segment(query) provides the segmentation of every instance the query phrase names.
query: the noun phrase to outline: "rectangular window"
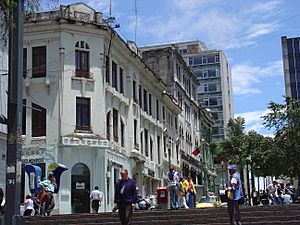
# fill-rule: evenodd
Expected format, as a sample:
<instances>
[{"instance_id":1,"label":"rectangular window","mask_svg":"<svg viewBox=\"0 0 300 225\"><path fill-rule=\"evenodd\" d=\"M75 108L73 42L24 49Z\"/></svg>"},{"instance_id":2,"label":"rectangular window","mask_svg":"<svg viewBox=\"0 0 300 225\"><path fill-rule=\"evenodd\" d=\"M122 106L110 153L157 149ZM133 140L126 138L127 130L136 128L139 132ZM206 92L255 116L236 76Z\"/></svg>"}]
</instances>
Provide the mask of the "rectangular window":
<instances>
[{"instance_id":1,"label":"rectangular window","mask_svg":"<svg viewBox=\"0 0 300 225\"><path fill-rule=\"evenodd\" d=\"M84 98L76 97L76 129L79 130L90 130L91 126L90 128L90 99L88 98Z\"/></svg>"},{"instance_id":2,"label":"rectangular window","mask_svg":"<svg viewBox=\"0 0 300 225\"><path fill-rule=\"evenodd\" d=\"M112 87L114 87L118 92L117 82L118 84L117 73L117 65L113 60L112 63Z\"/></svg>"},{"instance_id":3,"label":"rectangular window","mask_svg":"<svg viewBox=\"0 0 300 225\"><path fill-rule=\"evenodd\" d=\"M176 116L175 118L175 129L177 132L178 128L178 121Z\"/></svg>"},{"instance_id":4,"label":"rectangular window","mask_svg":"<svg viewBox=\"0 0 300 225\"><path fill-rule=\"evenodd\" d=\"M207 78L208 76L208 71L207 70L203 70L202 72L203 76L203 78Z\"/></svg>"},{"instance_id":5,"label":"rectangular window","mask_svg":"<svg viewBox=\"0 0 300 225\"><path fill-rule=\"evenodd\" d=\"M220 62L220 60L219 55L216 55L215 58L215 62Z\"/></svg>"},{"instance_id":6,"label":"rectangular window","mask_svg":"<svg viewBox=\"0 0 300 225\"><path fill-rule=\"evenodd\" d=\"M151 137L150 140L150 160L153 161L153 141Z\"/></svg>"},{"instance_id":7,"label":"rectangular window","mask_svg":"<svg viewBox=\"0 0 300 225\"><path fill-rule=\"evenodd\" d=\"M157 136L157 148L158 160L158 164L162 163L161 162L160 149L160 143L161 145L160 140L160 136Z\"/></svg>"},{"instance_id":8,"label":"rectangular window","mask_svg":"<svg viewBox=\"0 0 300 225\"><path fill-rule=\"evenodd\" d=\"M82 77L89 78L89 52L85 51L77 50L75 52L76 63L75 68L76 66L76 77Z\"/></svg>"},{"instance_id":9,"label":"rectangular window","mask_svg":"<svg viewBox=\"0 0 300 225\"><path fill-rule=\"evenodd\" d=\"M134 143L135 147L138 145L137 140L137 120L134 119Z\"/></svg>"},{"instance_id":10,"label":"rectangular window","mask_svg":"<svg viewBox=\"0 0 300 225\"><path fill-rule=\"evenodd\" d=\"M163 140L163 146L164 154L166 157L167 153L167 147L166 138L164 135Z\"/></svg>"},{"instance_id":11,"label":"rectangular window","mask_svg":"<svg viewBox=\"0 0 300 225\"><path fill-rule=\"evenodd\" d=\"M156 112L157 120L161 119L160 118L160 115L159 110L160 112L159 107L159 102L157 98L156 103Z\"/></svg>"},{"instance_id":12,"label":"rectangular window","mask_svg":"<svg viewBox=\"0 0 300 225\"><path fill-rule=\"evenodd\" d=\"M208 91L210 92L214 92L217 91L217 84L215 83L210 83L208 87Z\"/></svg>"},{"instance_id":13,"label":"rectangular window","mask_svg":"<svg viewBox=\"0 0 300 225\"><path fill-rule=\"evenodd\" d=\"M210 106L214 106L218 105L218 101L217 98L210 98L209 100L209 104Z\"/></svg>"},{"instance_id":14,"label":"rectangular window","mask_svg":"<svg viewBox=\"0 0 300 225\"><path fill-rule=\"evenodd\" d=\"M23 99L22 104L23 104L22 109L22 135L26 135L26 99Z\"/></svg>"},{"instance_id":15,"label":"rectangular window","mask_svg":"<svg viewBox=\"0 0 300 225\"><path fill-rule=\"evenodd\" d=\"M123 77L123 69L121 68L119 68L119 74L120 82L119 80L120 84L120 89L119 87L120 93L124 94L124 90Z\"/></svg>"},{"instance_id":16,"label":"rectangular window","mask_svg":"<svg viewBox=\"0 0 300 225\"><path fill-rule=\"evenodd\" d=\"M46 136L46 109L36 104L32 103L32 137L35 137Z\"/></svg>"},{"instance_id":17,"label":"rectangular window","mask_svg":"<svg viewBox=\"0 0 300 225\"><path fill-rule=\"evenodd\" d=\"M23 48L23 78L26 78L27 76L27 48Z\"/></svg>"},{"instance_id":18,"label":"rectangular window","mask_svg":"<svg viewBox=\"0 0 300 225\"><path fill-rule=\"evenodd\" d=\"M163 113L162 111L163 115L163 121L165 121L165 116L166 118L165 112L165 108L166 107L162 106L162 109Z\"/></svg>"},{"instance_id":19,"label":"rectangular window","mask_svg":"<svg viewBox=\"0 0 300 225\"><path fill-rule=\"evenodd\" d=\"M105 61L106 69L105 73L106 71L106 82L110 84L110 60L109 56L106 56Z\"/></svg>"},{"instance_id":20,"label":"rectangular window","mask_svg":"<svg viewBox=\"0 0 300 225\"><path fill-rule=\"evenodd\" d=\"M149 115L152 115L152 96L153 95L149 94Z\"/></svg>"},{"instance_id":21,"label":"rectangular window","mask_svg":"<svg viewBox=\"0 0 300 225\"><path fill-rule=\"evenodd\" d=\"M148 140L148 131L146 128L144 131L145 146L145 153L146 157L149 157Z\"/></svg>"},{"instance_id":22,"label":"rectangular window","mask_svg":"<svg viewBox=\"0 0 300 225\"><path fill-rule=\"evenodd\" d=\"M33 47L32 50L32 76L33 78L44 77L46 76L46 46L42 46L38 47Z\"/></svg>"},{"instance_id":23,"label":"rectangular window","mask_svg":"<svg viewBox=\"0 0 300 225\"><path fill-rule=\"evenodd\" d=\"M143 138L143 132L140 133L140 138L141 150L141 154L145 153L144 152Z\"/></svg>"},{"instance_id":24,"label":"rectangular window","mask_svg":"<svg viewBox=\"0 0 300 225\"><path fill-rule=\"evenodd\" d=\"M137 81L133 80L133 88L132 86L133 90L133 99L135 103L139 103L138 102L136 94L136 82Z\"/></svg>"},{"instance_id":25,"label":"rectangular window","mask_svg":"<svg viewBox=\"0 0 300 225\"><path fill-rule=\"evenodd\" d=\"M115 109L113 109L113 133L114 141L117 142L118 142L118 111Z\"/></svg>"},{"instance_id":26,"label":"rectangular window","mask_svg":"<svg viewBox=\"0 0 300 225\"><path fill-rule=\"evenodd\" d=\"M142 102L143 104L142 99L142 88L140 84L139 87L139 104L142 109Z\"/></svg>"},{"instance_id":27,"label":"rectangular window","mask_svg":"<svg viewBox=\"0 0 300 225\"><path fill-rule=\"evenodd\" d=\"M148 98L147 93L147 92L144 88L144 98L143 105L144 107L143 108L145 112L148 112L148 103L147 96Z\"/></svg>"},{"instance_id":28,"label":"rectangular window","mask_svg":"<svg viewBox=\"0 0 300 225\"><path fill-rule=\"evenodd\" d=\"M125 143L125 136L124 138L125 132L124 134L125 130L125 125L121 119L121 146L124 147Z\"/></svg>"},{"instance_id":29,"label":"rectangular window","mask_svg":"<svg viewBox=\"0 0 300 225\"><path fill-rule=\"evenodd\" d=\"M106 134L107 140L109 140L110 142L111 138L110 123L111 111L109 111L106 115Z\"/></svg>"},{"instance_id":30,"label":"rectangular window","mask_svg":"<svg viewBox=\"0 0 300 225\"><path fill-rule=\"evenodd\" d=\"M178 163L179 161L179 145L176 145L176 157Z\"/></svg>"}]
</instances>

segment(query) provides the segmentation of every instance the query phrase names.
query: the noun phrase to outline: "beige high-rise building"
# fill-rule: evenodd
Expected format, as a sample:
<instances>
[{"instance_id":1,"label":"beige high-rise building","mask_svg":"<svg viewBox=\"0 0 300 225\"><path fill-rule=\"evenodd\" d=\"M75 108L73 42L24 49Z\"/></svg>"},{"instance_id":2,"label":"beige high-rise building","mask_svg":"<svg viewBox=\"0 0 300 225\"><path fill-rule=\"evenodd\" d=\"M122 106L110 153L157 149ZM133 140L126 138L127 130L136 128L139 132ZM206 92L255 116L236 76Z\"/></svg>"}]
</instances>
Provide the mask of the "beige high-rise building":
<instances>
[{"instance_id":1,"label":"beige high-rise building","mask_svg":"<svg viewBox=\"0 0 300 225\"><path fill-rule=\"evenodd\" d=\"M179 51L187 64L195 74L200 84L197 89L197 99L205 106L210 109L215 122L212 129L212 137L213 141L218 141L223 140L226 136L226 129L229 119L234 117L233 106L232 83L231 69L227 59L223 51L221 50L208 50L204 43L199 41L193 41L191 42L187 42L177 43Z\"/></svg>"}]
</instances>

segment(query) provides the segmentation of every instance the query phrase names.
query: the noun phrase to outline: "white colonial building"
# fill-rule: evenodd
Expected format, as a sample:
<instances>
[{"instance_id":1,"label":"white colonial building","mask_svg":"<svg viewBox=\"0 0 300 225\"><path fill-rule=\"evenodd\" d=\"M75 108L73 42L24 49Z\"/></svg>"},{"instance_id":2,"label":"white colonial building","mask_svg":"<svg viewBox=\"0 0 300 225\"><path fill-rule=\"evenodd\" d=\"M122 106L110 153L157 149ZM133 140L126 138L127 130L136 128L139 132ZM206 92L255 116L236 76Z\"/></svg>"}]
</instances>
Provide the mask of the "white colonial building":
<instances>
[{"instance_id":1,"label":"white colonial building","mask_svg":"<svg viewBox=\"0 0 300 225\"><path fill-rule=\"evenodd\" d=\"M29 106L23 109L23 139L22 162L35 164L41 166L43 173L43 177L47 177L49 164L55 162L61 163L70 168L61 176L60 190L56 197L56 213L66 213L89 212L89 192L97 185L104 194L104 201L101 207L101 211L111 211L113 205L114 187L119 175L120 168L128 168L131 177L136 181L142 195L150 194L155 191L156 187L163 185L164 171L168 169L169 164L180 165L175 143L179 133L178 129L174 129L174 122L182 110L173 98L166 90L166 84L142 61L134 42L125 43L103 18L101 14L84 3L60 6L60 10L36 14L25 22L24 49L24 83L23 104ZM28 193L28 182L27 177L23 175L24 194Z\"/></svg>"}]
</instances>

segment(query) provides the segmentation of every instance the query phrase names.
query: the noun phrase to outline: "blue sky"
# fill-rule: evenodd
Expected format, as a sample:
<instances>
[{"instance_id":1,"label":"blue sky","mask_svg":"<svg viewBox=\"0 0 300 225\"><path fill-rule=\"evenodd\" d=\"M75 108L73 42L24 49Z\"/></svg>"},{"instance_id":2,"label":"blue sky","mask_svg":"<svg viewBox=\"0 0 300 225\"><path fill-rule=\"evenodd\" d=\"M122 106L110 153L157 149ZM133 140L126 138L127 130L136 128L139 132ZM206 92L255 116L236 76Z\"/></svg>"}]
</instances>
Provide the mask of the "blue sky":
<instances>
[{"instance_id":1,"label":"blue sky","mask_svg":"<svg viewBox=\"0 0 300 225\"><path fill-rule=\"evenodd\" d=\"M281 49L281 36L293 37L300 35L300 1L296 0L180 0L137 0L137 20L135 16L135 0L112 0L112 14L121 26L118 31L125 40L135 40L135 27L137 27L136 40L138 46L193 40L200 40L205 42L209 49L220 49L224 50L232 69L235 116L245 116L247 130L253 129L262 134L268 135L272 133L262 127L260 116L267 112L267 105L270 101L283 102L284 86ZM104 13L104 17L109 17L109 0L88 0L84 2L99 11ZM79 2L72 0L60 0L64 4Z\"/></svg>"}]
</instances>

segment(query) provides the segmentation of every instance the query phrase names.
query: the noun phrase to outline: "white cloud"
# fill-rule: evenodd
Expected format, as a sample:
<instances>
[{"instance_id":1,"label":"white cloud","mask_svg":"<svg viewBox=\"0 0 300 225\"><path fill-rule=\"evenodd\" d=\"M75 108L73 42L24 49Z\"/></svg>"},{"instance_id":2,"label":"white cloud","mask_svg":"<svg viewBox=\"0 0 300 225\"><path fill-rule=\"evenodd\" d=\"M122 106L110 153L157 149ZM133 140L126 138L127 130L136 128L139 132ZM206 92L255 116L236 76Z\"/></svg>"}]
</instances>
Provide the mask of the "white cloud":
<instances>
[{"instance_id":1,"label":"white cloud","mask_svg":"<svg viewBox=\"0 0 300 225\"><path fill-rule=\"evenodd\" d=\"M274 32L277 28L278 26L276 24L272 23L263 23L259 24L255 24L249 28L249 35L247 35L246 39L251 39Z\"/></svg>"},{"instance_id":2,"label":"white cloud","mask_svg":"<svg viewBox=\"0 0 300 225\"><path fill-rule=\"evenodd\" d=\"M282 63L281 59L273 62L271 62L264 66L253 66L249 64L246 63L234 65L232 69L233 89L234 96L235 95L241 95L258 94L262 91L258 88L256 84L260 83L262 79L268 77L279 76L283 74Z\"/></svg>"},{"instance_id":3,"label":"white cloud","mask_svg":"<svg viewBox=\"0 0 300 225\"><path fill-rule=\"evenodd\" d=\"M248 13L257 13L262 12L260 13L273 12L282 2L283 1L276 0L272 0L270 1L258 2L251 7L249 8Z\"/></svg>"},{"instance_id":4,"label":"white cloud","mask_svg":"<svg viewBox=\"0 0 300 225\"><path fill-rule=\"evenodd\" d=\"M270 112L269 109L265 109L267 110L259 110L255 111L236 114L235 117L240 117L238 116L245 118L246 132L253 130L265 136L273 136L272 131L269 130L265 128L263 124L263 120L261 117L265 115Z\"/></svg>"},{"instance_id":5,"label":"white cloud","mask_svg":"<svg viewBox=\"0 0 300 225\"><path fill-rule=\"evenodd\" d=\"M139 15L138 28L138 37L142 37L153 40L150 42L171 42L196 39L204 40L209 48L217 48L221 49L236 48L243 48L250 45L254 45L257 38L271 33L278 29L278 28L268 16L272 14L280 5L282 1L272 0L255 3L248 1L238 4L230 2L225 3L220 0L187 0L183 1L173 0L168 0L163 8L161 9L162 13L158 15L154 14L150 17ZM131 26L135 23L135 18L128 17L129 21L127 29L132 32L135 26Z\"/></svg>"}]
</instances>

